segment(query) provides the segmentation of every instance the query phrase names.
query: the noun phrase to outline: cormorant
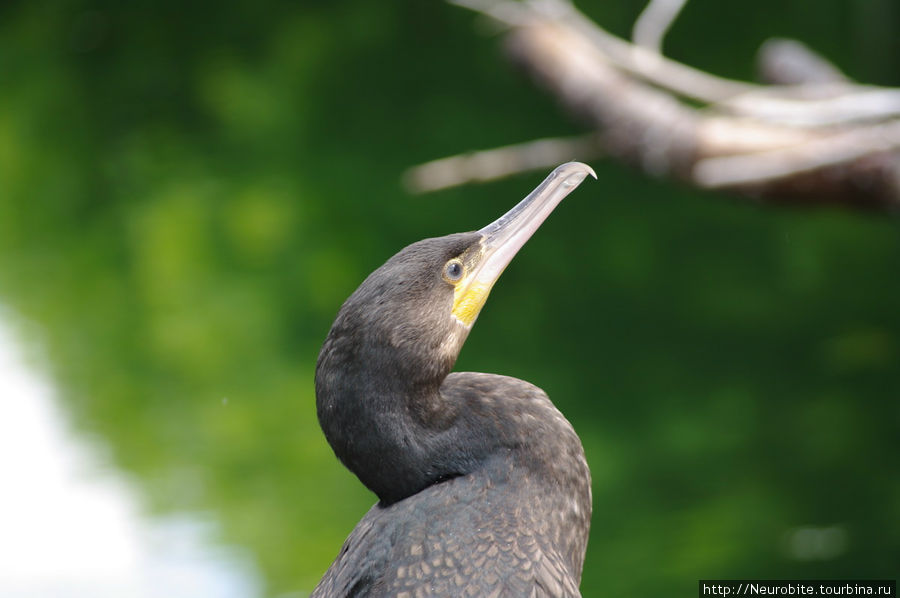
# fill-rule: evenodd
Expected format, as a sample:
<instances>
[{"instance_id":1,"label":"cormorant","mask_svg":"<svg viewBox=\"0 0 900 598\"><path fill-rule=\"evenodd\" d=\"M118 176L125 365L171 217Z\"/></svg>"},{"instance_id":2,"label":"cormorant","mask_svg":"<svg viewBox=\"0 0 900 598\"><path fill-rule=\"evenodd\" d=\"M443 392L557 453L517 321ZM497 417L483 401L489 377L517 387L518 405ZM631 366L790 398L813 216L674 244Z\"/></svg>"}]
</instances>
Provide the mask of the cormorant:
<instances>
[{"instance_id":1,"label":"cormorant","mask_svg":"<svg viewBox=\"0 0 900 598\"><path fill-rule=\"evenodd\" d=\"M316 371L317 412L321 427L336 456L380 499L356 526L313 593L312 598L453 596L504 597L577 597L591 517L590 474L578 435L541 389L520 379L483 373L450 373L460 350L496 279L557 204L593 171L581 162L560 165L528 196L498 220L478 231L423 240L406 247L367 277L342 306L319 354Z\"/></svg>"}]
</instances>

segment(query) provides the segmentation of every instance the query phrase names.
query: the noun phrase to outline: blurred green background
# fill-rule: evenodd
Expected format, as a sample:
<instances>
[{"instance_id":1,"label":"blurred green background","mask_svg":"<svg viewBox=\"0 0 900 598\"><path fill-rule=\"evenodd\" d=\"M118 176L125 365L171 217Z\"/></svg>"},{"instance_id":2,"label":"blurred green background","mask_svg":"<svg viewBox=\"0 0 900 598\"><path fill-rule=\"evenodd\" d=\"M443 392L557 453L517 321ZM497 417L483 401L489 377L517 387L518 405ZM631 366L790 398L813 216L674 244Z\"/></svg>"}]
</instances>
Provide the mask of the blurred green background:
<instances>
[{"instance_id":1,"label":"blurred green background","mask_svg":"<svg viewBox=\"0 0 900 598\"><path fill-rule=\"evenodd\" d=\"M578 132L578 126L504 61L497 38L485 34L474 15L440 2L119 2L30 0L0 4L0 301L28 323L46 353L67 414L81 433L100 440L116 467L134 477L153 512L203 511L214 514L227 542L247 549L264 577L266 596L309 593L373 498L333 457L314 416L313 371L318 349L340 304L366 275L404 245L421 238L481 227L515 204L545 173L415 198L398 184L404 168L447 154ZM900 242L896 217L827 210L768 208L654 181L617 164L597 161L598 182L586 182L550 219L516 259L494 291L461 356L457 369L496 372L524 378L545 388L582 437L593 472L595 513L583 584L584 596L694 596L698 578L895 578L900 560ZM753 51L769 35L801 38L862 82L900 86L900 7L892 0L691 0L665 43L668 55L724 76L751 78ZM615 33L627 35L642 1L581 1L584 12Z\"/></svg>"}]
</instances>

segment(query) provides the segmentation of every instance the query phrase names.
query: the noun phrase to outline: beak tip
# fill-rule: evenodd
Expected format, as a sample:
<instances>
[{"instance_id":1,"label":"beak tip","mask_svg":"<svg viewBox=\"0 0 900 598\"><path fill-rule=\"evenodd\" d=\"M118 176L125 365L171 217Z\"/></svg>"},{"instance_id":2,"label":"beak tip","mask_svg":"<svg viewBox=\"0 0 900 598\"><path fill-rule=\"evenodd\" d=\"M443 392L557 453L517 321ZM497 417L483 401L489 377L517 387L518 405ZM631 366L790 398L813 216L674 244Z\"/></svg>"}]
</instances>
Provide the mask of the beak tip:
<instances>
[{"instance_id":1,"label":"beak tip","mask_svg":"<svg viewBox=\"0 0 900 598\"><path fill-rule=\"evenodd\" d=\"M577 186L589 175L596 180L597 176L594 170L586 164L574 161L562 164L555 169L553 174L558 177L563 178L565 182L572 186Z\"/></svg>"}]
</instances>

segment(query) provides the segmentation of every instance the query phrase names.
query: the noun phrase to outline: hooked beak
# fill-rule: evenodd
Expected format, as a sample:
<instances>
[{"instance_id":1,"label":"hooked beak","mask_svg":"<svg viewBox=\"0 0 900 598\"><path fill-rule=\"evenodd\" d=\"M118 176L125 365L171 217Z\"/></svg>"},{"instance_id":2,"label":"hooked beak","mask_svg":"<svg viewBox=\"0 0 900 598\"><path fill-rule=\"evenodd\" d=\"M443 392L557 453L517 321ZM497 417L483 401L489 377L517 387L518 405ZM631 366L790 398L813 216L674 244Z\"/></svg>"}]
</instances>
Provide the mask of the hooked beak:
<instances>
[{"instance_id":1,"label":"hooked beak","mask_svg":"<svg viewBox=\"0 0 900 598\"><path fill-rule=\"evenodd\" d=\"M525 198L500 218L478 231L482 235L480 253L472 259L471 266L456 287L453 308L453 316L467 328L472 326L486 300L493 285L516 254L560 202L589 175L597 178L593 170L583 163L569 162L558 167L536 188Z\"/></svg>"}]
</instances>

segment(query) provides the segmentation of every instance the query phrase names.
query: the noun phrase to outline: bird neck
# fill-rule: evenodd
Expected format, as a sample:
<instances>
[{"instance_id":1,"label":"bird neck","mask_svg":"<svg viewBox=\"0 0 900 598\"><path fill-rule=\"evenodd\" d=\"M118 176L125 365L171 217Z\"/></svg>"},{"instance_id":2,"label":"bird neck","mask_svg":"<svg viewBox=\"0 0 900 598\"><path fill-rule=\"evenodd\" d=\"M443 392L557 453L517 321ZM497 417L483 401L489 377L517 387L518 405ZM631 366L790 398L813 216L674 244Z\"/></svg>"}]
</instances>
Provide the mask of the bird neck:
<instances>
[{"instance_id":1,"label":"bird neck","mask_svg":"<svg viewBox=\"0 0 900 598\"><path fill-rule=\"evenodd\" d=\"M320 354L316 372L317 412L322 429L336 455L383 503L390 504L415 493L443 478L454 475L453 464L440 464L452 450L452 429L458 410L444 400L439 388L455 362L455 353L442 359L424 359L421 351L390 343L390 339L360 343L359 339L345 338L340 329L333 329Z\"/></svg>"}]
</instances>

